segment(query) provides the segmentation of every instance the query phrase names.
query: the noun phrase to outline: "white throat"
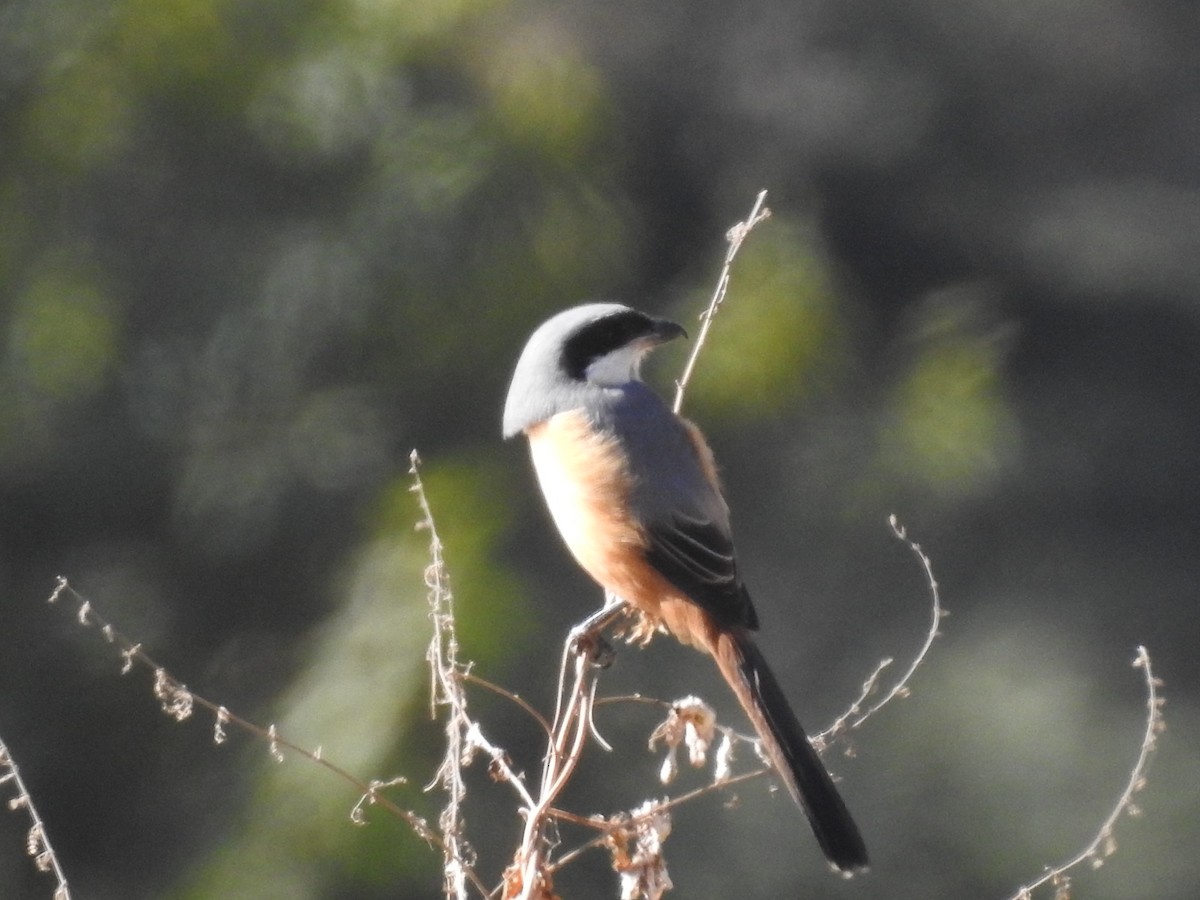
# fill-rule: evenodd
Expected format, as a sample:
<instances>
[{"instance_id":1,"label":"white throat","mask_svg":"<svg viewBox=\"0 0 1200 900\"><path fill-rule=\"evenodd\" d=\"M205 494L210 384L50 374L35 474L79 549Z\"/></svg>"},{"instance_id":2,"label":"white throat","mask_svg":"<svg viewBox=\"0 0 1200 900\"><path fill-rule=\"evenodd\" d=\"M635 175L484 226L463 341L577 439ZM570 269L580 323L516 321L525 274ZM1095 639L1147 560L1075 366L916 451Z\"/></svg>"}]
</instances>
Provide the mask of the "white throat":
<instances>
[{"instance_id":1,"label":"white throat","mask_svg":"<svg viewBox=\"0 0 1200 900\"><path fill-rule=\"evenodd\" d=\"M640 379L640 367L642 359L652 346L647 342L636 340L626 345L612 351L592 362L587 368L585 374L588 381L603 387L617 387Z\"/></svg>"}]
</instances>

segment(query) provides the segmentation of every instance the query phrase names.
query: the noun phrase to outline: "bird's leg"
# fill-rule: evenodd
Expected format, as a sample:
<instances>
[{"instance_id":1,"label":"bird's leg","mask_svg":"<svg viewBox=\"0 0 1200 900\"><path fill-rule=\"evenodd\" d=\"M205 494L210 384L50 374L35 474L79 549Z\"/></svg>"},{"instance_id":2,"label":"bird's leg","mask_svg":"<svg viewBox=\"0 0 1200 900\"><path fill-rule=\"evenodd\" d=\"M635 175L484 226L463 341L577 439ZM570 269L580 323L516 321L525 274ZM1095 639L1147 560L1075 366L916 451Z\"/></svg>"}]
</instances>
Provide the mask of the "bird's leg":
<instances>
[{"instance_id":1,"label":"bird's leg","mask_svg":"<svg viewBox=\"0 0 1200 900\"><path fill-rule=\"evenodd\" d=\"M615 655L612 647L601 632L624 614L628 608L625 601L611 592L606 592L604 606L571 629L569 640L569 646L575 653L586 656L593 665L599 668L606 668L612 664Z\"/></svg>"}]
</instances>

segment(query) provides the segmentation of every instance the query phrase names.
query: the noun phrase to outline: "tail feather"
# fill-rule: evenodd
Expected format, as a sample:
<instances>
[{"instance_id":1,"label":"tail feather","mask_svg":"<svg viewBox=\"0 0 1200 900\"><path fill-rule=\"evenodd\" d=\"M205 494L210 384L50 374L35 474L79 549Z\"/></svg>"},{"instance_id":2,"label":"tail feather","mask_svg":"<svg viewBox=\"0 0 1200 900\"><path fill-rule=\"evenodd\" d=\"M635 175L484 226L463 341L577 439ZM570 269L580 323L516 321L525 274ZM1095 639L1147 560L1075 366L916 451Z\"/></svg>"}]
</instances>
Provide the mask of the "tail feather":
<instances>
[{"instance_id":1,"label":"tail feather","mask_svg":"<svg viewBox=\"0 0 1200 900\"><path fill-rule=\"evenodd\" d=\"M851 872L865 868L868 861L865 844L831 777L811 744L774 676L750 635L742 629L718 632L713 653L720 669L759 734L766 752L793 798L806 814L820 846L830 862L840 870Z\"/></svg>"}]
</instances>

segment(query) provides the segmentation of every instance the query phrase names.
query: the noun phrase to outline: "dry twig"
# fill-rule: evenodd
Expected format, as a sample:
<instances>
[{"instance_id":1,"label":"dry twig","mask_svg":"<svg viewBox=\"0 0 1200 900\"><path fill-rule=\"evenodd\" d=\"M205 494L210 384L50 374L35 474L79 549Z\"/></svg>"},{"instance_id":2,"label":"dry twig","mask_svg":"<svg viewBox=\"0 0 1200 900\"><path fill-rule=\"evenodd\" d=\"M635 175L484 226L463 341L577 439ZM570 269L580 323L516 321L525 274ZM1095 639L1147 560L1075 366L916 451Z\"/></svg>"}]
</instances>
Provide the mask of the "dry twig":
<instances>
[{"instance_id":1,"label":"dry twig","mask_svg":"<svg viewBox=\"0 0 1200 900\"><path fill-rule=\"evenodd\" d=\"M676 393L672 408L677 415L681 412L685 392L698 360L699 355L705 343L714 318L725 298L730 281L732 265L745 239L756 225L770 217L770 210L764 206L767 190L761 190L758 195L746 220L737 223L728 231L726 237L729 245L717 284L708 306L700 317L701 327L680 379L676 383Z\"/></svg>"},{"instance_id":2,"label":"dry twig","mask_svg":"<svg viewBox=\"0 0 1200 900\"><path fill-rule=\"evenodd\" d=\"M924 571L932 605L931 620L923 643L905 671L882 698L868 706L867 702L877 691L882 673L895 661L887 657L879 663L865 681L858 697L845 712L827 729L814 736L813 740L823 747L850 731L858 728L894 699L907 697L910 693L909 683L925 659L935 640L941 634L940 623L949 613L941 604L939 587L929 558L917 543L911 539L895 515L890 515L889 524L896 538L904 542L920 563Z\"/></svg>"},{"instance_id":3,"label":"dry twig","mask_svg":"<svg viewBox=\"0 0 1200 900\"><path fill-rule=\"evenodd\" d=\"M1031 900L1034 891L1048 884L1055 888L1054 900L1070 900L1070 871L1086 862L1097 869L1116 852L1115 827L1122 815L1138 816L1142 812L1133 799L1146 785L1148 765L1157 747L1159 735L1166 729L1162 711L1165 701L1158 693L1163 684L1152 672L1150 656L1145 646L1139 646L1132 666L1142 669L1147 691L1145 728L1139 753L1127 783L1112 810L1090 842L1078 853L1067 861L1047 869L1039 878L1020 888L1009 900Z\"/></svg>"}]
</instances>

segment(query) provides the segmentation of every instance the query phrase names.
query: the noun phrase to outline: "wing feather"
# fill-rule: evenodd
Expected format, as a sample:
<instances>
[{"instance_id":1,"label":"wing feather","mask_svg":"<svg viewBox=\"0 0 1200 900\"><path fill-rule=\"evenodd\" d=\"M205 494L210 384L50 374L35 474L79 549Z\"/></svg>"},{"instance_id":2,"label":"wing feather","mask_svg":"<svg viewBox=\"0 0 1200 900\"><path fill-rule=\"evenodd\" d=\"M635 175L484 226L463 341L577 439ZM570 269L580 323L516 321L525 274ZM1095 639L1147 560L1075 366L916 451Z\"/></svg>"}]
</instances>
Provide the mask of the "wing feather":
<instances>
[{"instance_id":1,"label":"wing feather","mask_svg":"<svg viewBox=\"0 0 1200 900\"><path fill-rule=\"evenodd\" d=\"M610 402L595 409L600 429L616 432L631 476L628 503L641 530L644 559L671 584L725 627L757 628L757 618L750 598L738 574L727 506L723 498L712 453L697 426L673 413L645 384L635 381L607 395Z\"/></svg>"},{"instance_id":2,"label":"wing feather","mask_svg":"<svg viewBox=\"0 0 1200 900\"><path fill-rule=\"evenodd\" d=\"M727 530L712 522L676 515L670 521L651 524L646 530L647 546L644 552L646 560L669 582L712 615L722 625L756 629L758 625L756 614L748 593L738 575L732 540Z\"/></svg>"}]
</instances>

